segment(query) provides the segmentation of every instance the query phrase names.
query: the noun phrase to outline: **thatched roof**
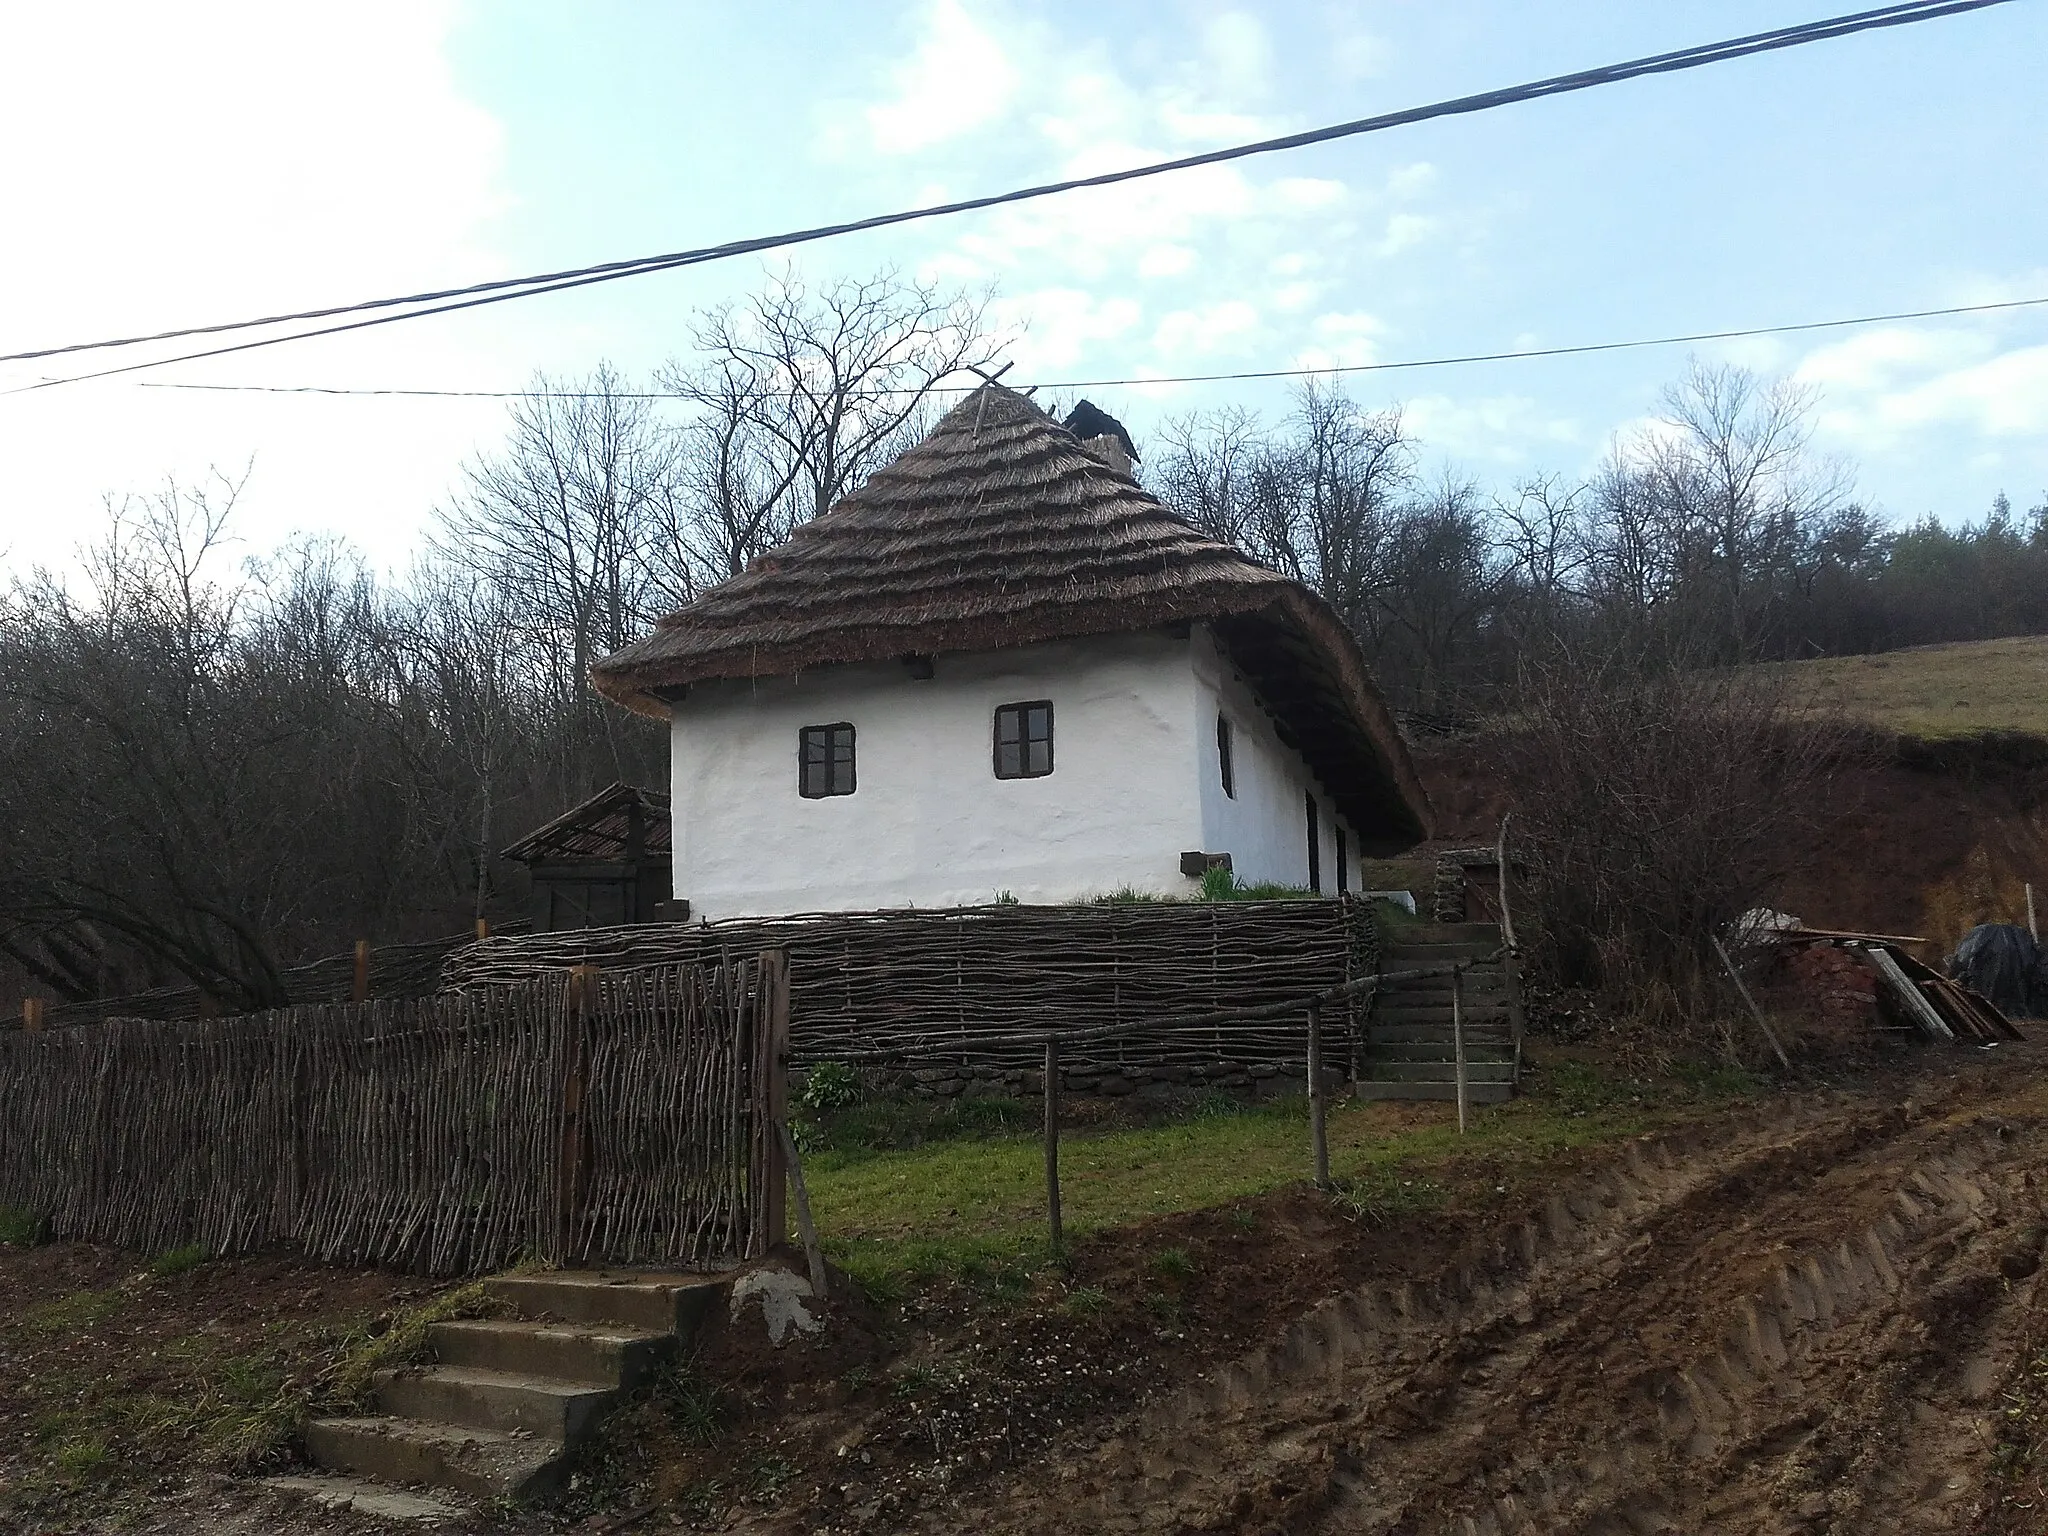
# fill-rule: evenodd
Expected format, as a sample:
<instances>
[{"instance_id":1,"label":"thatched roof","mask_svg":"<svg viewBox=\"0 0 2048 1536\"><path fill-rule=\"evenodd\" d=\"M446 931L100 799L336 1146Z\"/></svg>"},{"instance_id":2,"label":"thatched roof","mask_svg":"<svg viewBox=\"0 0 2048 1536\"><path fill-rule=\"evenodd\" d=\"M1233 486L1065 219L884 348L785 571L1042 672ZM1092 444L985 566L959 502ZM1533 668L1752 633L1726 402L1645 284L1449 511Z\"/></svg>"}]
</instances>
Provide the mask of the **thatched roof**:
<instances>
[{"instance_id":1,"label":"thatched roof","mask_svg":"<svg viewBox=\"0 0 2048 1536\"><path fill-rule=\"evenodd\" d=\"M671 852L670 797L665 793L616 782L503 849L502 857L530 864L555 863L621 862Z\"/></svg>"},{"instance_id":2,"label":"thatched roof","mask_svg":"<svg viewBox=\"0 0 2048 1536\"><path fill-rule=\"evenodd\" d=\"M741 573L661 621L652 634L597 664L593 679L608 697L645 713L666 714L662 695L703 680L789 675L815 666L987 649L1193 622L1210 623L1371 850L1403 849L1427 834L1427 801L1353 637L1332 609L1306 588L1201 535L1023 396L990 382L946 415L927 438Z\"/></svg>"}]
</instances>

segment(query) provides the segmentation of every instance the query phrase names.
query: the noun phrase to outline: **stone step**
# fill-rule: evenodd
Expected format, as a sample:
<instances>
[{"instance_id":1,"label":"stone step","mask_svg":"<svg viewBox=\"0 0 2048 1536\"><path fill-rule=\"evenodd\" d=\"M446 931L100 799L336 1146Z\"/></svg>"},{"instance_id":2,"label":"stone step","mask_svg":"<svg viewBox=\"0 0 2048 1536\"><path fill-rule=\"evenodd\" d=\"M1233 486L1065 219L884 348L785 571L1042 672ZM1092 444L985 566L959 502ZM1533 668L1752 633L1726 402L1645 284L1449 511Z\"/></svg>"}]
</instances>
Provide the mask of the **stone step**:
<instances>
[{"instance_id":1,"label":"stone step","mask_svg":"<svg viewBox=\"0 0 2048 1536\"><path fill-rule=\"evenodd\" d=\"M1411 1082L1432 1081L1455 1082L1454 1062L1447 1060L1392 1060L1369 1058L1367 1075L1374 1080ZM1492 1082L1511 1083L1514 1075L1513 1060L1475 1061L1467 1054L1467 1082Z\"/></svg>"},{"instance_id":2,"label":"stone step","mask_svg":"<svg viewBox=\"0 0 2048 1536\"><path fill-rule=\"evenodd\" d=\"M1385 970L1450 964L1463 960L1481 961L1495 956L1500 946L1496 941L1418 944L1404 943L1384 945L1379 953L1380 967Z\"/></svg>"},{"instance_id":3,"label":"stone step","mask_svg":"<svg viewBox=\"0 0 2048 1536\"><path fill-rule=\"evenodd\" d=\"M1374 1040L1367 1049L1368 1062L1442 1062L1448 1064L1455 1061L1455 1044L1447 1039L1430 1038L1425 1040L1399 1041ZM1468 1064L1482 1062L1512 1062L1514 1058L1512 1042L1503 1038L1478 1040L1468 1037L1465 1046Z\"/></svg>"},{"instance_id":4,"label":"stone step","mask_svg":"<svg viewBox=\"0 0 2048 1536\"><path fill-rule=\"evenodd\" d=\"M378 1416L311 1420L305 1427L304 1438L309 1457L322 1468L374 1477L385 1483L424 1485L452 1489L479 1499L522 1499L551 1491L561 1476L566 1458L562 1444L537 1437Z\"/></svg>"},{"instance_id":5,"label":"stone step","mask_svg":"<svg viewBox=\"0 0 2048 1536\"><path fill-rule=\"evenodd\" d=\"M632 1387L648 1377L675 1349L672 1335L615 1324L557 1324L508 1319L482 1319L437 1323L429 1328L429 1339L440 1363L604 1387Z\"/></svg>"},{"instance_id":6,"label":"stone step","mask_svg":"<svg viewBox=\"0 0 2048 1536\"><path fill-rule=\"evenodd\" d=\"M1354 1097L1363 1100L1390 1100L1433 1101L1456 1100L1456 1088L1453 1082L1361 1080L1353 1089ZM1467 1101L1474 1104L1494 1104L1508 1102L1513 1096L1512 1085L1503 1082L1467 1083Z\"/></svg>"},{"instance_id":7,"label":"stone step","mask_svg":"<svg viewBox=\"0 0 2048 1536\"><path fill-rule=\"evenodd\" d=\"M1443 1043L1447 1048L1453 1043L1453 1033L1448 1023L1391 1023L1375 1021L1368 1035L1367 1050L1373 1049L1384 1043L1429 1041ZM1508 1048L1512 1048L1513 1036L1511 1029L1499 1024L1473 1025L1468 1022L1464 1032L1468 1045L1478 1042Z\"/></svg>"},{"instance_id":8,"label":"stone step","mask_svg":"<svg viewBox=\"0 0 2048 1536\"><path fill-rule=\"evenodd\" d=\"M392 1522L417 1522L438 1528L467 1518L472 1509L449 1498L394 1488L361 1478L320 1475L279 1475L259 1479L263 1487L310 1500L329 1511L357 1513Z\"/></svg>"},{"instance_id":9,"label":"stone step","mask_svg":"<svg viewBox=\"0 0 2048 1536\"><path fill-rule=\"evenodd\" d=\"M1445 987L1430 987L1386 988L1375 995L1372 1012L1378 1013L1390 1009L1451 1007L1453 999L1451 988ZM1468 1012L1483 1008L1505 1009L1513 999L1505 988L1498 986L1488 989L1464 989L1458 996L1458 1001Z\"/></svg>"},{"instance_id":10,"label":"stone step","mask_svg":"<svg viewBox=\"0 0 2048 1536\"><path fill-rule=\"evenodd\" d=\"M1423 945L1481 943L1497 948L1501 941L1498 923L1474 921L1473 922L1404 924L1386 931L1383 939L1390 945Z\"/></svg>"},{"instance_id":11,"label":"stone step","mask_svg":"<svg viewBox=\"0 0 2048 1536\"><path fill-rule=\"evenodd\" d=\"M564 1444L574 1443L591 1428L618 1395L615 1389L456 1365L440 1365L379 1372L374 1379L376 1408L391 1417L435 1422L473 1429L524 1433Z\"/></svg>"},{"instance_id":12,"label":"stone step","mask_svg":"<svg viewBox=\"0 0 2048 1536\"><path fill-rule=\"evenodd\" d=\"M1453 1023L1453 1007L1449 1004L1412 1004L1404 1001L1397 1006L1384 1007L1375 1011L1372 1017L1372 1028L1397 1025L1440 1025L1447 1031ZM1466 1028L1510 1028L1512 1015L1506 1004L1486 1004L1461 1003L1457 1014Z\"/></svg>"},{"instance_id":13,"label":"stone step","mask_svg":"<svg viewBox=\"0 0 2048 1536\"><path fill-rule=\"evenodd\" d=\"M687 1339L711 1302L730 1282L730 1275L592 1269L500 1276L485 1281L488 1292L514 1306L523 1318L587 1324L616 1324Z\"/></svg>"}]
</instances>

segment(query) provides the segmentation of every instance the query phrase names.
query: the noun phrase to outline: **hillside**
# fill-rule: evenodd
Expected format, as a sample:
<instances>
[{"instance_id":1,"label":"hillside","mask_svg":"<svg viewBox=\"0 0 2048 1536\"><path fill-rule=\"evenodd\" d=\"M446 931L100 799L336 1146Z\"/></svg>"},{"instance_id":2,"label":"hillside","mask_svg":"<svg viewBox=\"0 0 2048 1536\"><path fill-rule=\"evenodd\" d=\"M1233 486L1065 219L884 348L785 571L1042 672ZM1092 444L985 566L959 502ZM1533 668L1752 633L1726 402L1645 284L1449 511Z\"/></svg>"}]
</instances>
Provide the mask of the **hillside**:
<instances>
[{"instance_id":1,"label":"hillside","mask_svg":"<svg viewBox=\"0 0 2048 1536\"><path fill-rule=\"evenodd\" d=\"M1935 740L1995 731L2015 731L2048 737L2048 636L2034 636L1934 645L1877 654L1783 663L1770 668L1802 691L1810 689L1817 704L1900 735Z\"/></svg>"}]
</instances>

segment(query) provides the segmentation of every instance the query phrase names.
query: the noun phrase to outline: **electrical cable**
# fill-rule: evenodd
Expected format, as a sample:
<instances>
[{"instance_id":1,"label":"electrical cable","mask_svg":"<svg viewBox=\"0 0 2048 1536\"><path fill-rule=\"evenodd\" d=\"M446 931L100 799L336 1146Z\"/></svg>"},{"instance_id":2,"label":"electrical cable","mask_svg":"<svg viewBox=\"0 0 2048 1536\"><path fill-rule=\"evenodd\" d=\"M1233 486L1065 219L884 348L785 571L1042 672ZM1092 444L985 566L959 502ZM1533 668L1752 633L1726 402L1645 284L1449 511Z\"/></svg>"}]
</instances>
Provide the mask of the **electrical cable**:
<instances>
[{"instance_id":1,"label":"electrical cable","mask_svg":"<svg viewBox=\"0 0 2048 1536\"><path fill-rule=\"evenodd\" d=\"M1408 109L1137 167L793 232L531 276L263 317L0 355L0 362L16 362L391 309L399 312L81 374L41 380L0 393L20 393L357 330L863 232L1293 149L1447 116L1460 115L1659 73L1670 73L1780 49L1987 8L2011 0L1909 0L1903 3L1720 41Z\"/></svg>"},{"instance_id":2,"label":"electrical cable","mask_svg":"<svg viewBox=\"0 0 2048 1536\"><path fill-rule=\"evenodd\" d=\"M1191 384L1315 377L1432 368L1577 355L1804 332L2003 311L2048 305L2048 296L1776 325L1541 348L1357 364L1188 375L1160 375L1047 381L1032 387L1053 390L1168 384ZM335 396L474 399L598 399L657 401L695 398L679 391L462 390L421 388L356 388L340 386L216 384L174 381L141 381L138 388L205 392ZM921 389L901 388L874 391L878 394L965 394L980 386L932 386Z\"/></svg>"}]
</instances>

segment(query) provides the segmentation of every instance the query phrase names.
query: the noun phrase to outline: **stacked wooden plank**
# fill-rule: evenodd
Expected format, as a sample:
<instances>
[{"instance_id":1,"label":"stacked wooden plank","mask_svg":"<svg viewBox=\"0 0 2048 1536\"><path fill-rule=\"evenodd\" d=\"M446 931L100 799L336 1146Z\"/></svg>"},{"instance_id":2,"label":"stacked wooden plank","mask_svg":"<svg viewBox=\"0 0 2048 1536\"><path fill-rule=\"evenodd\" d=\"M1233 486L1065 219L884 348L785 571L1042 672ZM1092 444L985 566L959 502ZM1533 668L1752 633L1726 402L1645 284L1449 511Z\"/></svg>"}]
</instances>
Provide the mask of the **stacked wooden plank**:
<instances>
[{"instance_id":1,"label":"stacked wooden plank","mask_svg":"<svg viewBox=\"0 0 2048 1536\"><path fill-rule=\"evenodd\" d=\"M1767 942L1783 945L1828 944L1858 955L1872 967L1899 1011L1928 1039L1941 1042L1964 1040L1986 1043L2024 1039L2021 1030L1984 996L1917 960L1905 946L1923 942L1914 938L1833 930L1794 928L1768 933Z\"/></svg>"}]
</instances>

